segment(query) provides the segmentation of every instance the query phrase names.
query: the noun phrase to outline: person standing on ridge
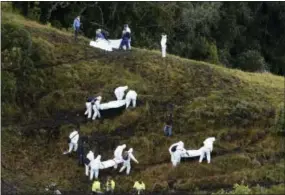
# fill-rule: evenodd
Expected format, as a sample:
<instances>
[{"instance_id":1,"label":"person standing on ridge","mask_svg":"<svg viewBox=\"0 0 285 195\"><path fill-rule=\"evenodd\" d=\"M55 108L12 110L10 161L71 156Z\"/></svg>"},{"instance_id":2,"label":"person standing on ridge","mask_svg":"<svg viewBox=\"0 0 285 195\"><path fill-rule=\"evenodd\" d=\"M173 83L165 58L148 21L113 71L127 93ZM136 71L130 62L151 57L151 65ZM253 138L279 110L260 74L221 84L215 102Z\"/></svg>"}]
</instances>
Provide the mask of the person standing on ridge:
<instances>
[{"instance_id":1,"label":"person standing on ridge","mask_svg":"<svg viewBox=\"0 0 285 195\"><path fill-rule=\"evenodd\" d=\"M167 35L163 33L161 36L162 36L161 41L161 45L162 57L165 58L166 56L166 49Z\"/></svg>"},{"instance_id":2,"label":"person standing on ridge","mask_svg":"<svg viewBox=\"0 0 285 195\"><path fill-rule=\"evenodd\" d=\"M125 47L126 45L126 49L129 50L130 47L131 33L130 29L126 23L124 26L123 34L122 35L122 39L119 49L122 49L124 45Z\"/></svg>"},{"instance_id":3,"label":"person standing on ridge","mask_svg":"<svg viewBox=\"0 0 285 195\"><path fill-rule=\"evenodd\" d=\"M80 16L77 16L74 20L73 26L75 34L75 41L77 41L77 37L79 33L80 27Z\"/></svg>"}]
</instances>

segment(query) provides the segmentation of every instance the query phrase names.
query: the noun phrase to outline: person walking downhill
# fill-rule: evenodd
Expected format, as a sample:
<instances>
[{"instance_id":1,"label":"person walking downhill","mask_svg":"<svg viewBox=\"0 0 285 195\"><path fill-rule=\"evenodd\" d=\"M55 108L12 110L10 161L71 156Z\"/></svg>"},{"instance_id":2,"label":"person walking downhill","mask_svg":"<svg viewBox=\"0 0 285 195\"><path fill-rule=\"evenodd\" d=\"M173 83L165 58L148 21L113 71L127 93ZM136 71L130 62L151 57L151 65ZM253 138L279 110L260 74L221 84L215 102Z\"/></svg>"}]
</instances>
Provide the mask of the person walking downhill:
<instances>
[{"instance_id":1,"label":"person walking downhill","mask_svg":"<svg viewBox=\"0 0 285 195\"><path fill-rule=\"evenodd\" d=\"M74 20L73 26L75 34L75 41L77 41L77 36L78 38L80 27L80 16L77 16Z\"/></svg>"}]
</instances>

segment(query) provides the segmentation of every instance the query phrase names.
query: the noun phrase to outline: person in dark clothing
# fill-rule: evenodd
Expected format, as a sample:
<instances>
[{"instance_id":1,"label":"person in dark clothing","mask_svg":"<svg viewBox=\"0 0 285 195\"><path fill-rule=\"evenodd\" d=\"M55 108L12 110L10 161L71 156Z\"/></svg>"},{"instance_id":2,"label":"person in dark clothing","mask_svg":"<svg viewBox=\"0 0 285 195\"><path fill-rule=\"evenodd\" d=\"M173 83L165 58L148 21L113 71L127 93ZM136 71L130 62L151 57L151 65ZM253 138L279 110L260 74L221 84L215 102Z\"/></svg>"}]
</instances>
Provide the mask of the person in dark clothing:
<instances>
[{"instance_id":1,"label":"person in dark clothing","mask_svg":"<svg viewBox=\"0 0 285 195\"><path fill-rule=\"evenodd\" d=\"M109 32L105 31L107 30L102 30L102 33L106 40L108 40Z\"/></svg>"},{"instance_id":2,"label":"person in dark clothing","mask_svg":"<svg viewBox=\"0 0 285 195\"><path fill-rule=\"evenodd\" d=\"M86 157L85 153L88 149L87 146L88 148L87 144L88 138L87 136L82 136L81 138L80 136L78 150L78 154L79 166L83 166L85 161L85 155Z\"/></svg>"},{"instance_id":3,"label":"person in dark clothing","mask_svg":"<svg viewBox=\"0 0 285 195\"><path fill-rule=\"evenodd\" d=\"M173 122L172 118L172 114L168 114L166 121L166 124L164 128L164 132L165 136L172 136L172 126Z\"/></svg>"},{"instance_id":4,"label":"person in dark clothing","mask_svg":"<svg viewBox=\"0 0 285 195\"><path fill-rule=\"evenodd\" d=\"M75 34L75 39L77 42L78 33L79 35L80 25L80 16L79 16L75 18L73 24L73 26Z\"/></svg>"},{"instance_id":5,"label":"person in dark clothing","mask_svg":"<svg viewBox=\"0 0 285 195\"><path fill-rule=\"evenodd\" d=\"M126 46L126 49L129 50L131 36L131 32L127 24L125 24L124 27L122 38L122 39L119 49L122 49L123 46Z\"/></svg>"}]
</instances>

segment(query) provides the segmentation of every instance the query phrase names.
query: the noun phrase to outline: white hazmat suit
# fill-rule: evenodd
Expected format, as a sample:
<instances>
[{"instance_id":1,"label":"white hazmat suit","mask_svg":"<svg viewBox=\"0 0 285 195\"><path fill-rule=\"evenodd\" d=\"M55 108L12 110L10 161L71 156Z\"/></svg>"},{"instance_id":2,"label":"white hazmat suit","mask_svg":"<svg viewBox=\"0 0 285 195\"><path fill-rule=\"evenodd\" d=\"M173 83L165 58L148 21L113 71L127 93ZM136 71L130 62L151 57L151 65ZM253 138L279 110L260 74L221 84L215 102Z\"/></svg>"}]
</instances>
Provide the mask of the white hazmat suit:
<instances>
[{"instance_id":1,"label":"white hazmat suit","mask_svg":"<svg viewBox=\"0 0 285 195\"><path fill-rule=\"evenodd\" d=\"M199 163L201 163L205 156L206 156L208 164L209 163L211 162L211 153L213 149L213 144L215 140L215 137L210 137L203 141L204 146L197 150L186 150L188 151L181 156L187 158L188 158L200 156Z\"/></svg>"},{"instance_id":2,"label":"white hazmat suit","mask_svg":"<svg viewBox=\"0 0 285 195\"><path fill-rule=\"evenodd\" d=\"M131 147L127 152L128 154L127 159L124 159L123 164L123 165L120 170L119 172L125 171L123 170L126 168L127 168L126 170L126 174L129 175L131 168L131 163L130 161L131 159L137 163L139 163L135 157L133 155L133 150Z\"/></svg>"},{"instance_id":3,"label":"white hazmat suit","mask_svg":"<svg viewBox=\"0 0 285 195\"><path fill-rule=\"evenodd\" d=\"M92 171L88 169L90 169L90 166L93 159L94 161L94 153L92 151L88 151L90 152L86 155L86 158L90 161L89 164L85 164L85 173L87 177L89 172L90 171Z\"/></svg>"},{"instance_id":4,"label":"white hazmat suit","mask_svg":"<svg viewBox=\"0 0 285 195\"><path fill-rule=\"evenodd\" d=\"M123 151L126 147L126 144L122 144L124 145L120 145L115 149L114 154L114 160L120 162L124 161L123 160L122 155ZM117 164L118 166L117 162L114 166L114 169L117 169Z\"/></svg>"},{"instance_id":5,"label":"white hazmat suit","mask_svg":"<svg viewBox=\"0 0 285 195\"><path fill-rule=\"evenodd\" d=\"M119 86L121 87L117 87L114 91L115 95L117 99L118 100L122 100L125 94L125 92L128 88L128 86Z\"/></svg>"},{"instance_id":6,"label":"white hazmat suit","mask_svg":"<svg viewBox=\"0 0 285 195\"><path fill-rule=\"evenodd\" d=\"M166 57L166 49L167 35L162 35L161 42L161 46L162 56L163 58Z\"/></svg>"},{"instance_id":7,"label":"white hazmat suit","mask_svg":"<svg viewBox=\"0 0 285 195\"><path fill-rule=\"evenodd\" d=\"M91 167L90 174L90 180L94 180L93 179L94 174L96 179L97 179L99 175L99 171L101 162L101 155L98 155L96 158L91 161L90 166Z\"/></svg>"},{"instance_id":8,"label":"white hazmat suit","mask_svg":"<svg viewBox=\"0 0 285 195\"><path fill-rule=\"evenodd\" d=\"M74 131L70 133L69 137L70 139L69 148L68 152L64 152L63 154L71 153L73 149L74 152L77 151L78 145L79 135L78 131L74 130Z\"/></svg>"},{"instance_id":9,"label":"white hazmat suit","mask_svg":"<svg viewBox=\"0 0 285 195\"><path fill-rule=\"evenodd\" d=\"M174 167L178 165L176 164L179 164L181 160L182 155L187 152L186 151L184 148L184 143L181 141L178 142L173 144L169 147L169 151L171 156L171 161Z\"/></svg>"},{"instance_id":10,"label":"white hazmat suit","mask_svg":"<svg viewBox=\"0 0 285 195\"><path fill-rule=\"evenodd\" d=\"M137 94L134 90L130 90L126 95L126 109L128 108L131 102L132 102L132 106L135 107L136 107Z\"/></svg>"},{"instance_id":11,"label":"white hazmat suit","mask_svg":"<svg viewBox=\"0 0 285 195\"><path fill-rule=\"evenodd\" d=\"M93 120L95 120L97 117L97 115L99 119L101 116L99 111L100 107L100 103L102 99L101 95L100 97L99 95L96 99L95 104L94 102L93 109L94 113L92 119Z\"/></svg>"},{"instance_id":12,"label":"white hazmat suit","mask_svg":"<svg viewBox=\"0 0 285 195\"><path fill-rule=\"evenodd\" d=\"M88 119L91 118L92 114L92 103L94 100L95 99L97 100L99 98L101 102L101 98L103 97L99 96L95 98L89 98L88 97L86 104L85 102L86 108L86 110L84 114L85 116L86 114Z\"/></svg>"}]
</instances>

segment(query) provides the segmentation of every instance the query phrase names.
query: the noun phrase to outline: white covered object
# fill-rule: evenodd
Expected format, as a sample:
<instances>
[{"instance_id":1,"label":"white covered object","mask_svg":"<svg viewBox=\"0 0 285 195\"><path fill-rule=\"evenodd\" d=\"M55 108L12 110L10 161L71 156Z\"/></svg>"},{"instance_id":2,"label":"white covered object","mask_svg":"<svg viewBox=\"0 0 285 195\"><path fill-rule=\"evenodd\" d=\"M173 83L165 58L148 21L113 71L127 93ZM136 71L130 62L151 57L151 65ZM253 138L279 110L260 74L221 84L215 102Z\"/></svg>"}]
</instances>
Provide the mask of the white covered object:
<instances>
[{"instance_id":1,"label":"white covered object","mask_svg":"<svg viewBox=\"0 0 285 195\"><path fill-rule=\"evenodd\" d=\"M101 162L100 167L100 169L106 169L111 167L115 167L114 166L119 164L123 162L123 159L117 160L119 159L112 159L105 161Z\"/></svg>"},{"instance_id":2,"label":"white covered object","mask_svg":"<svg viewBox=\"0 0 285 195\"><path fill-rule=\"evenodd\" d=\"M103 103L99 105L99 109L101 110L105 110L114 108L118 108L124 106L126 104L126 100L117 100L115 101L111 101L107 103Z\"/></svg>"},{"instance_id":3,"label":"white covered object","mask_svg":"<svg viewBox=\"0 0 285 195\"><path fill-rule=\"evenodd\" d=\"M98 39L95 41L90 41L90 46L98 48L104 50L109 51L113 51L113 49L119 49L119 47L121 43L122 39L110 40L102 39Z\"/></svg>"}]
</instances>

